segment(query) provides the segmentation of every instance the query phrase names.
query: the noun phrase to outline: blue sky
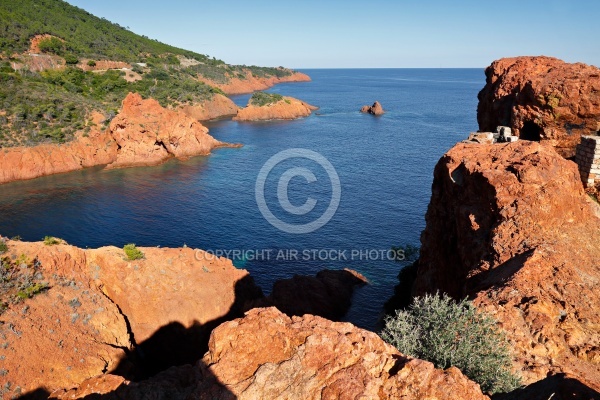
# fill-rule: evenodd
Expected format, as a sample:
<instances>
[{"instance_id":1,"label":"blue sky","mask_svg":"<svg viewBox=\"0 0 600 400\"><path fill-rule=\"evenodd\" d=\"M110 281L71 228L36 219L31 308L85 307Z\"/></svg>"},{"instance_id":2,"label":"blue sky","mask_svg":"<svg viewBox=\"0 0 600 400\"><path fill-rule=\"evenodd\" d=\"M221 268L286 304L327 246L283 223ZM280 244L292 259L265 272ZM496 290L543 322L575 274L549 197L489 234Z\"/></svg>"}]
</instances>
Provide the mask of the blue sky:
<instances>
[{"instance_id":1,"label":"blue sky","mask_svg":"<svg viewBox=\"0 0 600 400\"><path fill-rule=\"evenodd\" d=\"M523 55L549 55L571 62L579 61L600 66L600 37L598 23L600 19L600 0L508 0L490 1L486 0L356 1L305 0L301 1L225 0L199 1L95 0L66 0L72 4L154 39L180 47L219 58L234 64L274 66L282 65L295 68L404 67L484 67L500 57Z\"/></svg>"}]
</instances>

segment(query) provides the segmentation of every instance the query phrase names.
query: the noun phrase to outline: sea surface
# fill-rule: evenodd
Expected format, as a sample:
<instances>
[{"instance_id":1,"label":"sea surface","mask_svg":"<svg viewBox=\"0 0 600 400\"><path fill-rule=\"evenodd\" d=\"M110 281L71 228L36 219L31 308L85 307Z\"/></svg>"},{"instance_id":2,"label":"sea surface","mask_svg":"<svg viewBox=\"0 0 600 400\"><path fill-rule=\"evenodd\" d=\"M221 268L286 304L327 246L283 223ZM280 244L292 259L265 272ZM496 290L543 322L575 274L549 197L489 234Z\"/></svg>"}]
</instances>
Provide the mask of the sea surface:
<instances>
[{"instance_id":1,"label":"sea surface","mask_svg":"<svg viewBox=\"0 0 600 400\"><path fill-rule=\"evenodd\" d=\"M418 244L430 195L434 165L446 151L477 128L476 116L477 94L485 82L483 69L324 69L303 71L312 76L312 82L281 84L268 91L298 98L321 108L310 117L288 122L241 123L225 120L208 123L211 134L219 140L245 144L241 149L217 149L212 155L183 161L173 160L159 166L105 171L97 168L0 186L0 234L34 242L50 234L82 248L135 243L139 246L179 247L184 245L234 255L234 264L249 271L267 295L275 280L299 274L312 275L324 268L337 269L352 268L366 276L371 284L355 292L353 305L345 319L367 329L377 330L383 304L393 292L402 263L394 261L388 251L393 246ZM263 180L265 205L273 216L295 229L316 220L330 208L331 219L317 230L305 233L285 232L269 223L257 205L256 184L259 177ZM387 112L380 117L358 113L360 106L379 100ZM304 149L284 158L268 172L264 166L277 153L290 149ZM246 105L247 95L233 98L237 104ZM323 157L307 158L307 149ZM339 205L331 201L338 193Z\"/></svg>"}]
</instances>

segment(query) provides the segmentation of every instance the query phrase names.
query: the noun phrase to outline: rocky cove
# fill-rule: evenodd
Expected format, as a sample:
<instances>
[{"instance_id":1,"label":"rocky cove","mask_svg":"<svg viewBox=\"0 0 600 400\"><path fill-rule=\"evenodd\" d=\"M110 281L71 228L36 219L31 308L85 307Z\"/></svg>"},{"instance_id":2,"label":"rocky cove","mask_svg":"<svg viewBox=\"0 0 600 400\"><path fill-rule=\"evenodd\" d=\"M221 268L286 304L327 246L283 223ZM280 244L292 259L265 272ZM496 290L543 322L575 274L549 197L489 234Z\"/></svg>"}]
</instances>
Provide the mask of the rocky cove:
<instances>
[{"instance_id":1,"label":"rocky cove","mask_svg":"<svg viewBox=\"0 0 600 400\"><path fill-rule=\"evenodd\" d=\"M141 247L146 259L127 262L122 250L114 247L86 250L62 244L52 245L7 240L7 256L12 269L48 285L42 292L22 303L10 304L2 316L2 337L8 345L0 350L7 363L2 385L20 393L32 392L57 398L83 398L95 393L111 398L142 398L151 395L161 398L357 398L486 398L477 385L455 368L440 371L430 363L402 355L375 334L336 320L345 312L345 306L335 304L340 297L351 298L353 287L364 284L364 278L350 271L321 273L313 277L297 277L279 282L268 297L263 296L245 271L235 268L229 260L198 257L202 250ZM558 155L551 142L522 141L494 145L458 144L445 154L436 166L413 294L418 295L441 290L457 298L466 296L496 317L514 349L514 369L520 371L527 387L507 397L548 399L554 393L594 399L598 391L598 324L596 287L598 280L597 253L600 228L598 205L585 194L576 164ZM152 102L131 95L124 104L125 113L111 122L111 134L116 142L147 131L139 150L134 144L115 146L125 150L115 166L160 162L165 157L194 155L176 152L178 140L164 139L167 145L154 146L161 137L147 127L165 118L148 119L148 109L159 110ZM196 121L177 113L178 126L185 128L178 141L198 143L197 151L207 152L219 145Z\"/></svg>"}]
</instances>

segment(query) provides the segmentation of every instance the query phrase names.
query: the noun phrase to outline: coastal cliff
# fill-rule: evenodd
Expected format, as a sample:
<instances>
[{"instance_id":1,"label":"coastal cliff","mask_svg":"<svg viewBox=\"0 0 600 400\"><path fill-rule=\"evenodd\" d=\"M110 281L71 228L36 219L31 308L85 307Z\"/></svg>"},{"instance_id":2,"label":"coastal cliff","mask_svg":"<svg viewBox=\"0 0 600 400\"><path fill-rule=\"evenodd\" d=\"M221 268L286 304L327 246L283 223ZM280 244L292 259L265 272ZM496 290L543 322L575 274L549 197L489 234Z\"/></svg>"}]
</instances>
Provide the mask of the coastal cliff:
<instances>
[{"instance_id":1,"label":"coastal cliff","mask_svg":"<svg viewBox=\"0 0 600 400\"><path fill-rule=\"evenodd\" d=\"M247 106L238 110L237 115L232 119L235 121L253 121L276 120L291 120L309 116L314 111L319 107L313 106L295 98L278 96L273 102L269 102L265 104L258 104L253 101L253 98L250 99Z\"/></svg>"},{"instance_id":2,"label":"coastal cliff","mask_svg":"<svg viewBox=\"0 0 600 400\"><path fill-rule=\"evenodd\" d=\"M47 175L72 171L94 166L106 165L110 168L120 167L158 164L172 157L185 158L200 155L208 155L214 148L232 146L218 141L208 134L208 129L181 111L165 109L156 101L151 99L143 100L139 94L130 93L123 101L121 111L111 122L108 128L103 130L95 126L87 135L79 134L76 139L65 144L47 144L31 147L6 148L0 151L0 184L18 180L30 179Z\"/></svg>"},{"instance_id":3,"label":"coastal cliff","mask_svg":"<svg viewBox=\"0 0 600 400\"><path fill-rule=\"evenodd\" d=\"M565 157L574 157L575 147L579 142L581 135L595 134L600 128L600 68L580 63L570 64L555 58L539 56L541 57L521 57L501 59L493 62L486 70L486 85L478 95L479 101L477 115L480 132L493 132L497 126L508 126L522 139L541 141L546 141L555 147L559 153Z\"/></svg>"},{"instance_id":4,"label":"coastal cliff","mask_svg":"<svg viewBox=\"0 0 600 400\"><path fill-rule=\"evenodd\" d=\"M234 95L251 93L255 91L265 90L279 83L296 82L306 82L311 81L311 78L306 74L298 72L293 72L286 76L265 76L263 77L254 75L251 71L247 70L243 72L243 77L236 76L232 77L228 77L227 81L223 82L212 80L203 76L198 76L199 80L207 84L218 88L228 95Z\"/></svg>"},{"instance_id":5,"label":"coastal cliff","mask_svg":"<svg viewBox=\"0 0 600 400\"><path fill-rule=\"evenodd\" d=\"M576 165L560 156L551 146L527 141L519 141L515 143L490 145L458 144L442 157L435 168L431 199L426 216L426 226L421 238L422 245L413 295L421 295L438 291L445 292L458 299L466 296L473 299L477 307L492 314L506 333L514 351L514 364L528 385L564 373L564 384L596 391L600 391L600 294L596 288L600 279L600 267L597 261L600 257L600 207L584 193Z\"/></svg>"}]
</instances>

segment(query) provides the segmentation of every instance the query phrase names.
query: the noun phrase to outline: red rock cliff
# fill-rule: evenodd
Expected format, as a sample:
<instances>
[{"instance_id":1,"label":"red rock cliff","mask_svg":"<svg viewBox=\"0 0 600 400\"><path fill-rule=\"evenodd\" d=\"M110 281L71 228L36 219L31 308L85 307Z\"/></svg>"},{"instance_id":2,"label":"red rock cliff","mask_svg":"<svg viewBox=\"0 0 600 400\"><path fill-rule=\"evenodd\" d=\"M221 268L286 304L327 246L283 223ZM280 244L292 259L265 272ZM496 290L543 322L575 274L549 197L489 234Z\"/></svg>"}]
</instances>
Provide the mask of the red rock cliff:
<instances>
[{"instance_id":1,"label":"red rock cliff","mask_svg":"<svg viewBox=\"0 0 600 400\"><path fill-rule=\"evenodd\" d=\"M523 139L549 141L564 157L572 157L581 135L594 133L600 130L600 68L579 63L569 64L555 58L545 57L519 57L502 59L494 62L486 69L486 85L479 94L478 119L480 131L494 131L497 126L508 126Z\"/></svg>"},{"instance_id":2,"label":"red rock cliff","mask_svg":"<svg viewBox=\"0 0 600 400\"><path fill-rule=\"evenodd\" d=\"M521 371L526 383L532 383L545 378L549 374L564 373L574 377L587 387L600 390L600 271L600 230L599 207L585 195L575 164L562 158L551 146L527 141L520 141L515 143L490 145L458 144L442 157L435 169L431 200L426 217L426 228L421 236L422 245L417 278L412 291L417 295L438 291L446 292L457 298L468 296L474 299L477 306L494 314L507 334L515 352L515 364Z\"/></svg>"},{"instance_id":3,"label":"red rock cliff","mask_svg":"<svg viewBox=\"0 0 600 400\"><path fill-rule=\"evenodd\" d=\"M150 165L161 163L172 157L183 158L200 155L206 155L216 148L230 145L218 141L208 134L208 130L192 117L187 116L184 112L166 109L153 99L143 100L140 95L130 93L123 101L121 112L112 120L109 128L103 131L94 127L87 137L80 135L73 141L62 145L51 144L28 147L7 148L0 151L0 184L18 180L30 179L47 175L72 171L93 166L106 165L112 168L129 166Z\"/></svg>"}]
</instances>

